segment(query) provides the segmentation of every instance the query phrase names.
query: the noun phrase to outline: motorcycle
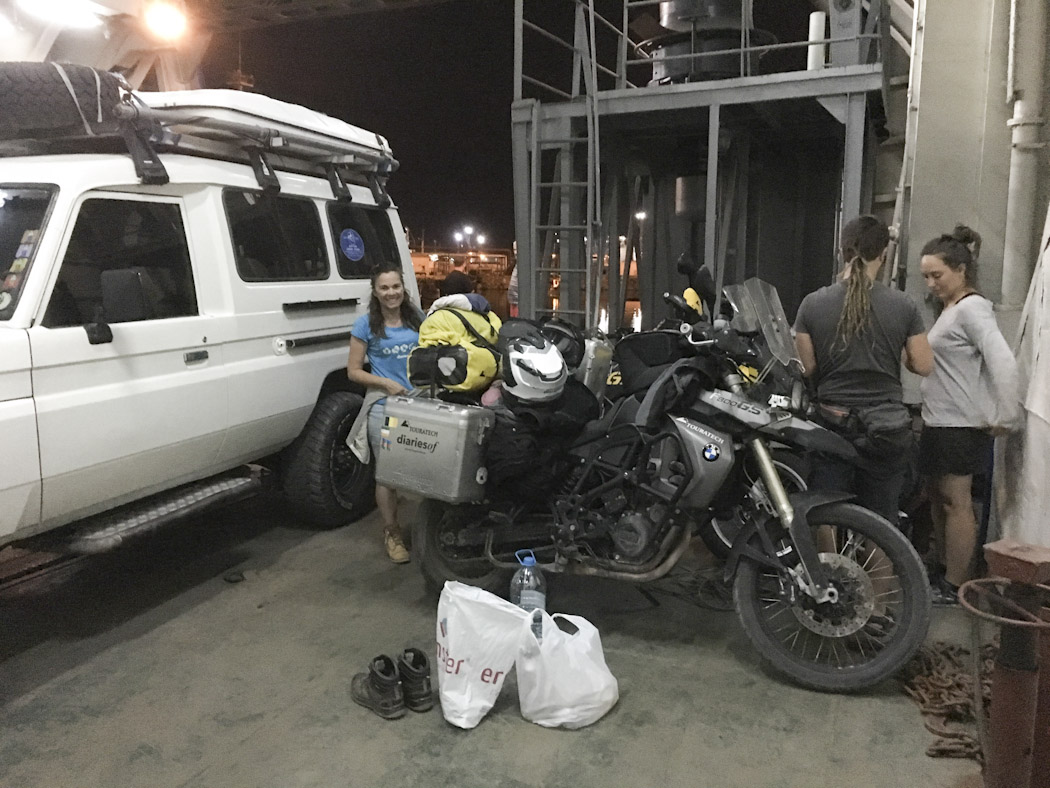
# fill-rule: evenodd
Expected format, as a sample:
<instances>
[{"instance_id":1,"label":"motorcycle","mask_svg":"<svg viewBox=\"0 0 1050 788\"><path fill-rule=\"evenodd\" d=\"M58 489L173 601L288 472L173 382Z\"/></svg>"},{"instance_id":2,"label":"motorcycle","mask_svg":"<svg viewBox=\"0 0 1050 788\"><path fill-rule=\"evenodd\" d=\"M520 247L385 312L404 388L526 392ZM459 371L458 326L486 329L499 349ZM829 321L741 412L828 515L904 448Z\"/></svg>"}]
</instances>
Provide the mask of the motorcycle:
<instances>
[{"instance_id":1,"label":"motorcycle","mask_svg":"<svg viewBox=\"0 0 1050 788\"><path fill-rule=\"evenodd\" d=\"M735 612L751 644L777 671L801 686L823 691L848 692L867 688L898 672L922 644L929 623L930 599L924 566L910 542L883 518L850 502L850 494L791 489L769 451L773 443L800 455L813 450L854 462L855 450L845 439L807 419L804 403L784 394L770 405L749 397L740 366L756 364L765 353L786 366L794 357L793 342L775 289L758 279L724 290L732 306L725 314L705 291L705 315L679 324L679 357L655 372L655 379L635 394L621 397L597 420L590 422L556 462L559 484L546 501L504 490L485 503L453 505L427 499L413 534L413 548L426 580L436 587L451 579L503 593L515 568L514 550L532 548L546 572L615 578L641 584L665 576L684 555L694 535L708 540L718 523L733 523L719 538L726 547L725 580L732 583Z\"/></svg>"}]
</instances>

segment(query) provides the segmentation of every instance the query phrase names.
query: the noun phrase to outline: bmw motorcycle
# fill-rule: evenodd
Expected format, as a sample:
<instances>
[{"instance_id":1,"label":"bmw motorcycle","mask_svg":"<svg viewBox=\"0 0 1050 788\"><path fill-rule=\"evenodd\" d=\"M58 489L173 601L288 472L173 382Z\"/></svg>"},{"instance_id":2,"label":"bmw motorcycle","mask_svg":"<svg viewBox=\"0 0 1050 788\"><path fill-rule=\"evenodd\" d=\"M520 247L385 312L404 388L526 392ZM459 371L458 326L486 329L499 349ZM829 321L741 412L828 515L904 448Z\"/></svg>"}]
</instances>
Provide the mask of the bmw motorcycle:
<instances>
[{"instance_id":1,"label":"bmw motorcycle","mask_svg":"<svg viewBox=\"0 0 1050 788\"><path fill-rule=\"evenodd\" d=\"M740 369L769 356L768 363L797 364L788 325L774 288L758 279L724 290L733 307L728 321L705 294L709 316L679 324L680 358L649 372L655 379L637 394L620 398L600 419L589 423L557 462L560 485L543 500L502 489L486 503L453 505L427 499L413 534L415 557L430 585L453 579L503 594L515 569L514 550L531 547L546 572L607 577L643 584L661 578L674 567L697 535L711 543L711 530L722 523L726 581L732 583L735 612L752 645L782 674L803 687L843 693L867 688L898 672L918 649L927 633L931 603L924 566L909 541L885 519L850 502L850 494L808 491L790 483L770 452L771 443L801 454L817 451L853 462L856 450L840 436L807 419L804 404L788 394L764 403L750 396Z\"/></svg>"}]
</instances>

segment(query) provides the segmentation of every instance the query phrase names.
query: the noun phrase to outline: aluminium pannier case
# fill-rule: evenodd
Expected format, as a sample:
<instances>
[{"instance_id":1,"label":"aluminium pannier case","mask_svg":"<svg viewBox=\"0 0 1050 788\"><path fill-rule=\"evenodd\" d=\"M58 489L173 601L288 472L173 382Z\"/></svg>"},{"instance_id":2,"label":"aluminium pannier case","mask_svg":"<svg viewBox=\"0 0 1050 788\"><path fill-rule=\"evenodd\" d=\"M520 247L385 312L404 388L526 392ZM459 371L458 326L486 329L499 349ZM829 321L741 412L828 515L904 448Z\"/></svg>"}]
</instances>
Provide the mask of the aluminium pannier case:
<instances>
[{"instance_id":1,"label":"aluminium pannier case","mask_svg":"<svg viewBox=\"0 0 1050 788\"><path fill-rule=\"evenodd\" d=\"M487 408L447 403L436 399L398 396L387 398L384 424L377 461L376 480L380 484L451 503L483 501L487 472L484 466L484 447L495 421L495 414Z\"/></svg>"}]
</instances>

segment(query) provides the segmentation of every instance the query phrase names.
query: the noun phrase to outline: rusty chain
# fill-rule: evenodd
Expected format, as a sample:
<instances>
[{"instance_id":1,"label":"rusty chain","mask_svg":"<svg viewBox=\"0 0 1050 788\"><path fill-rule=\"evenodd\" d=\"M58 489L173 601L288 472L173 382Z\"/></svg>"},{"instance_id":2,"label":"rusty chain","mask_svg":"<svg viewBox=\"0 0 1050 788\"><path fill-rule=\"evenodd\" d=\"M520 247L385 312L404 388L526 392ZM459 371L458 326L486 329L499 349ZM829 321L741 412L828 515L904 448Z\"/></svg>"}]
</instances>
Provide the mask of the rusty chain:
<instances>
[{"instance_id":1,"label":"rusty chain","mask_svg":"<svg viewBox=\"0 0 1050 788\"><path fill-rule=\"evenodd\" d=\"M983 762L981 747L976 730L976 717L974 703L974 677L969 667L971 652L962 646L937 641L930 646L923 646L904 670L904 692L917 703L924 718L924 725L936 738L926 751L929 757L944 757L967 758ZM997 647L994 643L981 646L981 695L985 712L991 700L991 671Z\"/></svg>"}]
</instances>

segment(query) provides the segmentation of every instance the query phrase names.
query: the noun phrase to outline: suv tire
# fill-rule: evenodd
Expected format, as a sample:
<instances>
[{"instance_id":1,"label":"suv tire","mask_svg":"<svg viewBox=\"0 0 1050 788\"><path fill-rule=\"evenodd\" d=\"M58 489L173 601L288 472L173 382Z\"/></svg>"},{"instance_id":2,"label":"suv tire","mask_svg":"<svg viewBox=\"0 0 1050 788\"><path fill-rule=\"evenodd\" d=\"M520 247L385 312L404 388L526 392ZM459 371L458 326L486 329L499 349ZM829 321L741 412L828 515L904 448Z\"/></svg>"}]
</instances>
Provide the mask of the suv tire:
<instances>
[{"instance_id":1,"label":"suv tire","mask_svg":"<svg viewBox=\"0 0 1050 788\"><path fill-rule=\"evenodd\" d=\"M375 507L374 484L374 464L363 464L352 454L345 441L363 403L363 397L343 390L326 394L317 404L301 434L285 451L282 464L282 486L286 500L308 520L323 527L332 527L355 521L371 511Z\"/></svg>"}]
</instances>

